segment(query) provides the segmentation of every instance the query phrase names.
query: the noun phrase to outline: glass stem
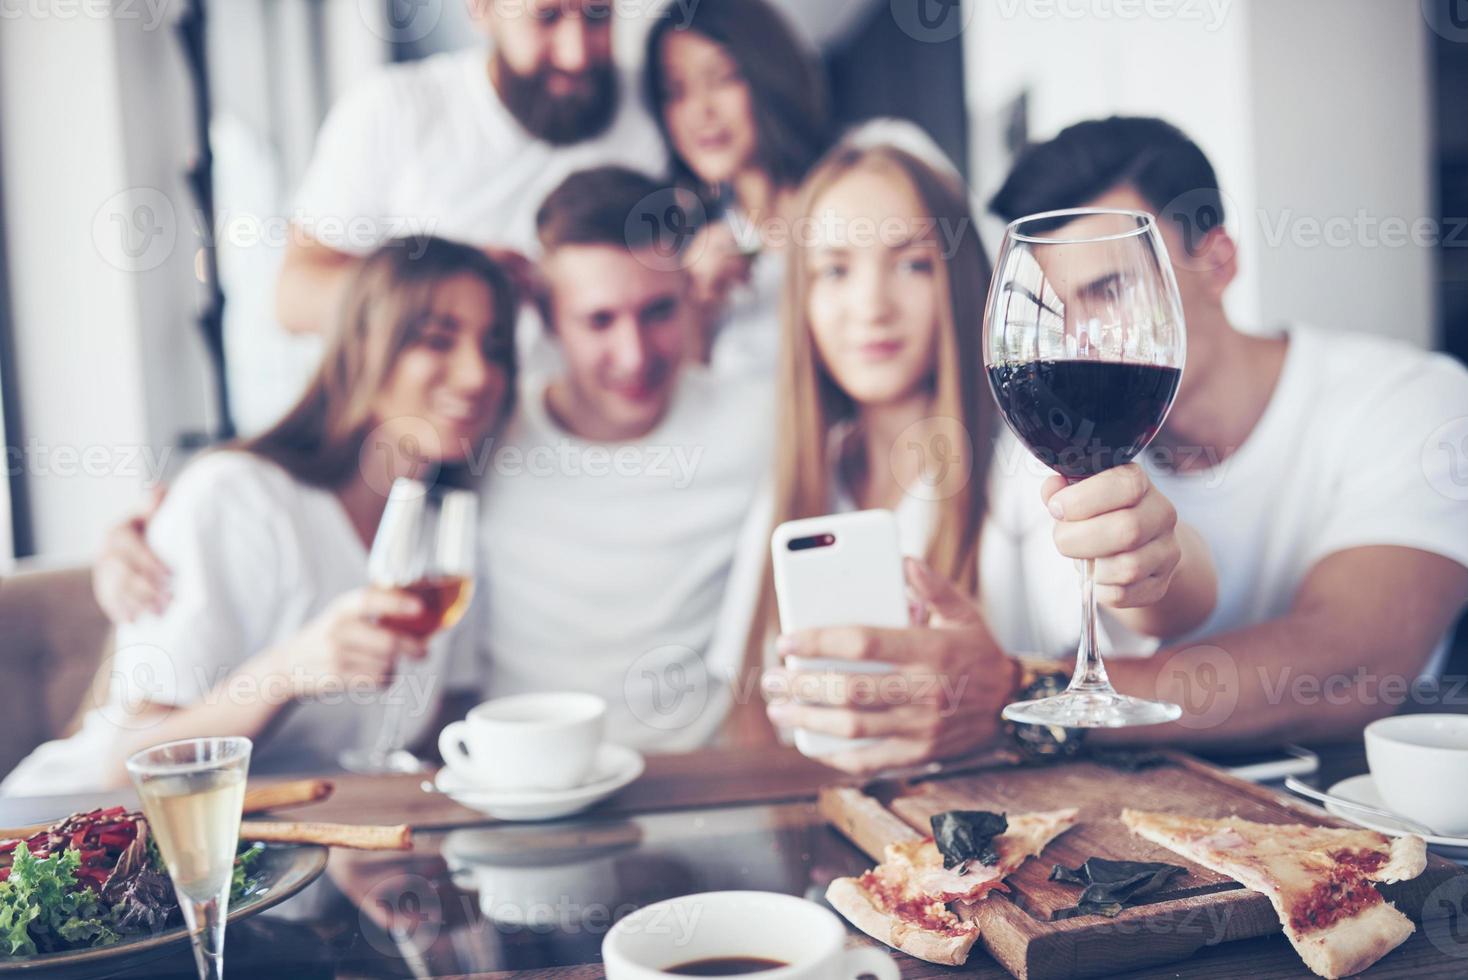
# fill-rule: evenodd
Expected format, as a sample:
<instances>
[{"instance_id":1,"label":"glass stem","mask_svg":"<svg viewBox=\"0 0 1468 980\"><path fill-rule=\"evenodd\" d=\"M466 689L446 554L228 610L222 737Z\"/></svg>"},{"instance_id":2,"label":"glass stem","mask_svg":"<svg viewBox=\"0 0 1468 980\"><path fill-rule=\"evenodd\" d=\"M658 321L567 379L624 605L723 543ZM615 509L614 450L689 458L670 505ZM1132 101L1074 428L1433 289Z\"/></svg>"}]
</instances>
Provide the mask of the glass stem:
<instances>
[{"instance_id":1,"label":"glass stem","mask_svg":"<svg viewBox=\"0 0 1468 980\"><path fill-rule=\"evenodd\" d=\"M1081 630L1075 670L1067 689L1071 692L1113 692L1098 649L1096 634L1096 607L1094 591L1094 560L1088 558L1084 563L1082 587L1082 607Z\"/></svg>"},{"instance_id":2,"label":"glass stem","mask_svg":"<svg viewBox=\"0 0 1468 980\"><path fill-rule=\"evenodd\" d=\"M201 980L223 980L223 954L226 924L227 890L224 894L203 902L185 899L182 910L190 932L195 960Z\"/></svg>"},{"instance_id":3,"label":"glass stem","mask_svg":"<svg viewBox=\"0 0 1468 980\"><path fill-rule=\"evenodd\" d=\"M386 688L383 718L375 751L384 754L391 753L401 748L404 708L401 695L405 692L402 689L403 679L400 675Z\"/></svg>"}]
</instances>

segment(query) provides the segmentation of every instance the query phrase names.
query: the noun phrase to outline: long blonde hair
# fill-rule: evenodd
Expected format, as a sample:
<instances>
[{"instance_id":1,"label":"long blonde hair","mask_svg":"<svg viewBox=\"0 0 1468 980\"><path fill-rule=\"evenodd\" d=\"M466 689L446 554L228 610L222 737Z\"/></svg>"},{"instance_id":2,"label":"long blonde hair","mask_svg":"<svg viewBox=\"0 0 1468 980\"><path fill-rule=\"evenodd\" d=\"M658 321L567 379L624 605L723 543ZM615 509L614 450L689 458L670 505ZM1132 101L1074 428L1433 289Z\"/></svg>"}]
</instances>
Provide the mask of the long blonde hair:
<instances>
[{"instance_id":1,"label":"long blonde hair","mask_svg":"<svg viewBox=\"0 0 1468 980\"><path fill-rule=\"evenodd\" d=\"M972 596L978 593L978 543L986 505L986 490L995 415L983 373L981 342L983 307L991 273L961 181L897 146L841 144L819 163L802 184L798 213L802 225L808 225L822 196L843 177L862 169L907 181L936 228L943 228L945 252L933 281L949 301L939 304L939 328L932 377L931 415L958 421L969 438L956 448L971 468L968 481L940 503L925 557L931 567ZM773 524L827 513L832 500L828 447L833 427L858 416L858 406L827 372L815 348L808 319L810 276L808 250L792 243L783 298L779 429L776 446ZM767 560L760 596L746 651L746 668L759 669L775 612L772 573Z\"/></svg>"}]
</instances>

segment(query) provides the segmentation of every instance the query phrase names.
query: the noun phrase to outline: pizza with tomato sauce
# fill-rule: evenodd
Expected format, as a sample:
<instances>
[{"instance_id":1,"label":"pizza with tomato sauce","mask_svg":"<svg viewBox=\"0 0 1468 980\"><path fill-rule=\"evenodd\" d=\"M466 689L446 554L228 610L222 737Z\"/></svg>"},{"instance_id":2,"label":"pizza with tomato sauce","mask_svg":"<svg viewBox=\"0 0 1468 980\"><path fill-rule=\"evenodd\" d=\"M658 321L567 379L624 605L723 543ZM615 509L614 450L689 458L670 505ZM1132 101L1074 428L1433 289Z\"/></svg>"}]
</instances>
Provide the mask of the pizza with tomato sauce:
<instances>
[{"instance_id":1,"label":"pizza with tomato sauce","mask_svg":"<svg viewBox=\"0 0 1468 980\"><path fill-rule=\"evenodd\" d=\"M1412 836L1393 838L1367 830L1255 823L1237 818L1208 819L1124 809L1121 820L1132 832L1206 868L1228 876L1269 897L1288 938L1307 966L1319 976L1336 979L1363 971L1408 938L1415 929L1411 920L1383 898L1373 884L1413 879L1425 869L1426 847L1423 838Z\"/></svg>"},{"instance_id":2,"label":"pizza with tomato sauce","mask_svg":"<svg viewBox=\"0 0 1468 980\"><path fill-rule=\"evenodd\" d=\"M826 892L828 902L850 922L875 939L924 960L945 965L963 965L980 932L971 907L996 891L1008 891L1002 880L1076 822L1079 810L1069 809L1011 816L977 811L953 811L933 816L934 836L886 845L883 862L859 877L835 879Z\"/></svg>"}]
</instances>

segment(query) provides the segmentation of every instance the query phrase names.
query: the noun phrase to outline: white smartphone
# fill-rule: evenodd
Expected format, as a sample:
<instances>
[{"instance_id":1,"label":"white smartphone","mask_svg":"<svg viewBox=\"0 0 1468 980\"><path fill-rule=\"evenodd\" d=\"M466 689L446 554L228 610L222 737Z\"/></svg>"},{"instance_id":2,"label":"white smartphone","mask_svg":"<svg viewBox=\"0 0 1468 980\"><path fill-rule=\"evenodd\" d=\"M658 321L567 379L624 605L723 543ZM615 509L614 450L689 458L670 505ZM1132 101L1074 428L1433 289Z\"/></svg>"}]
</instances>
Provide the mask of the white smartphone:
<instances>
[{"instance_id":1,"label":"white smartphone","mask_svg":"<svg viewBox=\"0 0 1468 980\"><path fill-rule=\"evenodd\" d=\"M785 522L773 531L771 543L774 584L782 632L831 626L906 627L910 619L896 518L890 510L870 510ZM887 673L897 669L888 663L791 656L785 662L795 670L849 673ZM875 738L850 739L797 729L794 736L797 749L810 757L861 747L879 741Z\"/></svg>"}]
</instances>

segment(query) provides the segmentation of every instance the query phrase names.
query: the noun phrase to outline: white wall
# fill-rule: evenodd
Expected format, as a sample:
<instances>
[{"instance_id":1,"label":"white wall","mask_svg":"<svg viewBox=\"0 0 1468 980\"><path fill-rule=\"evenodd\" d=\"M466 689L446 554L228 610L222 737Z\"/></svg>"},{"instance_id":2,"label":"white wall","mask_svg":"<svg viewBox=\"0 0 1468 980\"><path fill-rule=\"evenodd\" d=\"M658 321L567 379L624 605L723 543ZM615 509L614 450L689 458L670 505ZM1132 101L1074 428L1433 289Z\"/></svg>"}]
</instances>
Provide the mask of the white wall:
<instances>
[{"instance_id":1,"label":"white wall","mask_svg":"<svg viewBox=\"0 0 1468 980\"><path fill-rule=\"evenodd\" d=\"M0 170L6 207L6 244L27 483L36 551L52 557L81 558L93 553L106 526L135 500L180 430L208 425L202 356L192 321L197 294L190 281L195 239L179 176L184 153L175 151L181 81L168 27L138 19L119 21L78 13L65 17L43 12L6 18L0 30L0 115L5 124Z\"/></svg>"},{"instance_id":2,"label":"white wall","mask_svg":"<svg viewBox=\"0 0 1468 980\"><path fill-rule=\"evenodd\" d=\"M1230 313L1242 328L1266 327L1294 317L1326 326L1391 334L1421 344L1431 343L1432 250L1418 247L1380 248L1356 233L1336 248L1311 241L1309 220L1350 219L1362 208L1368 216L1414 219L1431 214L1426 32L1417 4L1366 0L1211 0L1125 4L1112 0L968 0L967 82L976 188L986 201L1002 181L1010 162L1003 142L1008 110L1021 92L1028 93L1031 138L1046 139L1071 122L1115 113L1160 115L1188 131L1212 160L1226 196L1231 230L1241 244L1241 273L1228 298Z\"/></svg>"}]
</instances>

